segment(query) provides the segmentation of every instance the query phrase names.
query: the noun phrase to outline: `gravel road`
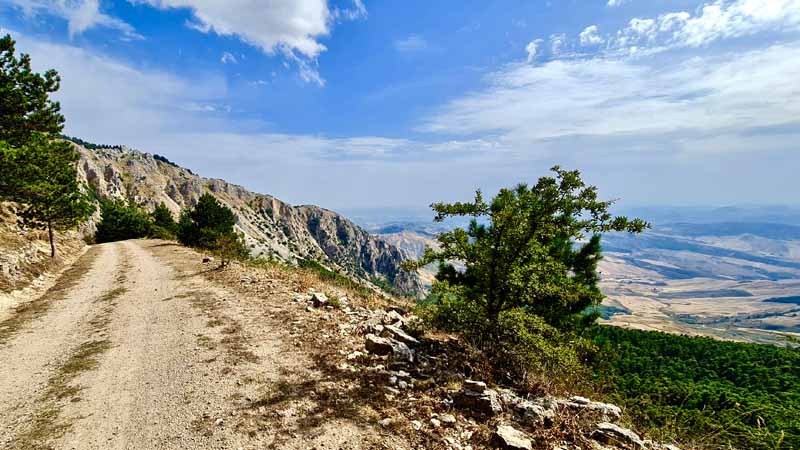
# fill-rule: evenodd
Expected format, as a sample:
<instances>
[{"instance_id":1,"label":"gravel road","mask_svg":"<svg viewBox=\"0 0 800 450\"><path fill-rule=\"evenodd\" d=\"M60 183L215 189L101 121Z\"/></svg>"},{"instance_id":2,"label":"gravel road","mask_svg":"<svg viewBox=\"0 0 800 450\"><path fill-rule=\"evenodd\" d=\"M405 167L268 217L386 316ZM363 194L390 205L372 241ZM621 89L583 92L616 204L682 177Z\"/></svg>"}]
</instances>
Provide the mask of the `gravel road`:
<instances>
[{"instance_id":1,"label":"gravel road","mask_svg":"<svg viewBox=\"0 0 800 450\"><path fill-rule=\"evenodd\" d=\"M0 448L19 449L243 449L271 447L304 448L311 442L300 434L277 439L268 429L254 427L245 432L236 429L255 420L243 415L247 404L287 377L304 377L304 355L287 342L279 321L274 317L284 299L274 304L250 300L204 278L198 254L173 244L157 241L127 241L92 246L46 293L0 315ZM316 432L318 444L343 447L359 433L337 425L337 433ZM281 290L274 298L288 298L290 292Z\"/></svg>"}]
</instances>

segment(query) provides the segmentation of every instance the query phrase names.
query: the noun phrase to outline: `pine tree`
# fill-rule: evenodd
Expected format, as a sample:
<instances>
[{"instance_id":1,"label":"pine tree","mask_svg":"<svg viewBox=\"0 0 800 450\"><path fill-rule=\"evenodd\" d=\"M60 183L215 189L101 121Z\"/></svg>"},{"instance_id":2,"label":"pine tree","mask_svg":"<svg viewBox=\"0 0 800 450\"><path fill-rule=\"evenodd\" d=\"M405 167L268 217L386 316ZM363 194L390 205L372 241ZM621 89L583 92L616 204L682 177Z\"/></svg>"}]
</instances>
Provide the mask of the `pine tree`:
<instances>
[{"instance_id":1,"label":"pine tree","mask_svg":"<svg viewBox=\"0 0 800 450\"><path fill-rule=\"evenodd\" d=\"M89 217L95 210L94 204L86 193L82 192L77 177L77 166L78 155L70 143L59 141L52 141L41 135L35 134L31 139L30 143L13 150L15 167L14 171L21 181L15 188L17 192L15 200L22 203L21 218L26 226L47 229L51 248L51 257L55 257L56 253L54 231L61 231L74 228Z\"/></svg>"},{"instance_id":2,"label":"pine tree","mask_svg":"<svg viewBox=\"0 0 800 450\"><path fill-rule=\"evenodd\" d=\"M421 261L407 264L407 268L413 269L438 261L441 268L437 277L438 289L452 289L476 307L490 323L497 325L501 312L516 309L541 317L549 324L561 329L571 329L583 320L582 312L589 306L599 305L603 298L598 287L597 264L601 258L600 233L616 231L640 232L650 226L641 220L613 216L607 211L613 202L598 200L596 187L585 185L578 171L565 171L555 166L555 177L541 177L533 187L521 184L513 189L504 189L487 205L479 190L471 203L437 203L432 205L437 221L456 216L473 216L468 229L459 228L438 235L440 250L427 249ZM465 270L457 271L449 261L458 261L464 264Z\"/></svg>"},{"instance_id":3,"label":"pine tree","mask_svg":"<svg viewBox=\"0 0 800 450\"><path fill-rule=\"evenodd\" d=\"M230 209L220 204L212 195L205 193L200 197L196 206L191 210L182 213L178 227L178 240L185 245L209 249L215 248L217 240L220 236L234 234L235 216Z\"/></svg>"},{"instance_id":4,"label":"pine tree","mask_svg":"<svg viewBox=\"0 0 800 450\"><path fill-rule=\"evenodd\" d=\"M15 56L15 41L8 35L0 38L0 201L12 201L22 205L21 218L27 226L46 228L49 236L52 258L56 253L53 231L73 228L92 214L95 208L78 182L76 165L79 156L70 143L53 140L63 128L64 120L59 103L50 99L49 95L57 91L61 80L53 69L41 74L31 71L29 55Z\"/></svg>"},{"instance_id":5,"label":"pine tree","mask_svg":"<svg viewBox=\"0 0 800 450\"><path fill-rule=\"evenodd\" d=\"M166 205L162 202L158 205L157 205L151 215L154 227L164 231L162 234L169 235L173 238L177 230L177 224L174 219L172 213Z\"/></svg>"},{"instance_id":6,"label":"pine tree","mask_svg":"<svg viewBox=\"0 0 800 450\"><path fill-rule=\"evenodd\" d=\"M43 74L34 73L30 66L30 58L28 54L15 55L15 42L9 34L0 39L0 141L6 141L11 146L16 147L27 143L31 140L34 133L42 133L55 134L61 132L64 122L59 103L50 99L48 95L59 90L60 78L56 71L50 69Z\"/></svg>"}]
</instances>

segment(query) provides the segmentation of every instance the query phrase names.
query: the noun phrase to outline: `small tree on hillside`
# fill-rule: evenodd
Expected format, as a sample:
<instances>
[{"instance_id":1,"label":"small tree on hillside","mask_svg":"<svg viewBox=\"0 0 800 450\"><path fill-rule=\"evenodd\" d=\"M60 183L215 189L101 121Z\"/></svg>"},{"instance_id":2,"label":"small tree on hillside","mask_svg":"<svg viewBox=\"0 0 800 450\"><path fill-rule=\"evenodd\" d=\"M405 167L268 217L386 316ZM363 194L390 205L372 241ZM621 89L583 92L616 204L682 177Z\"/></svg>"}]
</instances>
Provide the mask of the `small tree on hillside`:
<instances>
[{"instance_id":1,"label":"small tree on hillside","mask_svg":"<svg viewBox=\"0 0 800 450\"><path fill-rule=\"evenodd\" d=\"M649 226L645 221L612 216L608 211L613 202L598 200L596 186L585 186L578 171L564 171L557 166L552 169L556 177L541 177L533 187L521 184L513 189L504 189L487 205L479 190L471 203L436 203L432 205L436 222L455 216L470 216L474 218L467 229L458 228L438 235L441 250L427 249L421 260L407 265L411 270L437 261L441 264L436 289L450 290L465 298L494 328L494 334L502 312L516 309L541 317L549 324L563 330L572 329L586 318L581 314L588 306L599 305L603 297L598 287L597 265L601 257L600 233L616 231L641 232ZM460 261L466 266L463 272L455 269L448 261Z\"/></svg>"},{"instance_id":2,"label":"small tree on hillside","mask_svg":"<svg viewBox=\"0 0 800 450\"><path fill-rule=\"evenodd\" d=\"M247 258L249 253L244 242L243 236L237 233L221 234L215 242L215 253L220 257L220 267L225 267L232 261L240 261Z\"/></svg>"},{"instance_id":3,"label":"small tree on hillside","mask_svg":"<svg viewBox=\"0 0 800 450\"><path fill-rule=\"evenodd\" d=\"M0 201L12 201L22 205L21 218L26 225L48 230L52 258L56 253L53 231L73 228L90 216L94 207L78 182L76 166L79 155L69 143L52 141L53 136L62 130L64 122L59 103L51 100L49 95L59 89L60 78L53 69L41 74L31 71L29 55L15 56L15 42L9 35L0 38Z\"/></svg>"},{"instance_id":4,"label":"small tree on hillside","mask_svg":"<svg viewBox=\"0 0 800 450\"><path fill-rule=\"evenodd\" d=\"M16 193L12 199L22 203L21 218L26 226L47 230L51 249L51 257L55 257L56 253L54 231L61 231L73 228L85 220L95 211L95 207L88 195L82 191L78 181L76 165L79 156L70 144L60 141L51 141L40 135L35 135L30 143L15 149L7 147L0 151L9 150L8 154L15 165L13 176L17 177L14 188ZM0 161L6 161L5 157L0 156Z\"/></svg>"},{"instance_id":5,"label":"small tree on hillside","mask_svg":"<svg viewBox=\"0 0 800 450\"><path fill-rule=\"evenodd\" d=\"M200 198L197 204L193 209L183 211L178 226L178 240L185 245L195 247L210 249L216 248L217 239L221 236L234 234L235 216L230 209L220 204L212 195L205 193Z\"/></svg>"},{"instance_id":6,"label":"small tree on hillside","mask_svg":"<svg viewBox=\"0 0 800 450\"><path fill-rule=\"evenodd\" d=\"M154 230L154 234L162 238L167 237L174 239L177 228L177 224L174 219L172 213L166 205L162 202L156 206L154 210L151 214Z\"/></svg>"}]
</instances>

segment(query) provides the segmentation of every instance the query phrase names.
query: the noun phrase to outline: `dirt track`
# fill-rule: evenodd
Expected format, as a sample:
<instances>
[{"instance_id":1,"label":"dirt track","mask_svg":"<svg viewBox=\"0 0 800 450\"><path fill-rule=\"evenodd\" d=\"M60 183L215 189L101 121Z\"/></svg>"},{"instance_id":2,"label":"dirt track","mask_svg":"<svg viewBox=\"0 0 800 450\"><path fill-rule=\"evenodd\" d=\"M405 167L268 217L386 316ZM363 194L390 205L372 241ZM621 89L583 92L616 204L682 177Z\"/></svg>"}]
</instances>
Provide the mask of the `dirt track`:
<instances>
[{"instance_id":1,"label":"dirt track","mask_svg":"<svg viewBox=\"0 0 800 450\"><path fill-rule=\"evenodd\" d=\"M287 288L276 287L271 302L249 299L203 278L198 254L168 243L156 241L131 241L93 246L48 292L13 311L0 312L0 449L188 449L309 448L315 445L328 448L358 448L359 436L369 433L352 424L329 424L309 436L300 433L277 437L266 427L248 427L248 404L285 379L314 376L303 353L290 343L276 314L291 294Z\"/></svg>"}]
</instances>

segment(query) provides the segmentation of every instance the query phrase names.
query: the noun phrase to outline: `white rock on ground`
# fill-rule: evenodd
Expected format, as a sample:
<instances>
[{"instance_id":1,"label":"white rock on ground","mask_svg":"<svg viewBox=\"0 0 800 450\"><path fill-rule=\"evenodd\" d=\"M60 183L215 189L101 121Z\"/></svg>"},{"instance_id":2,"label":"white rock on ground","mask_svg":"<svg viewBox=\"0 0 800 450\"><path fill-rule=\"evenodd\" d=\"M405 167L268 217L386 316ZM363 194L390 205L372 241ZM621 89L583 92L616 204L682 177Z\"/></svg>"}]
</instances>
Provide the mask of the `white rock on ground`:
<instances>
[{"instance_id":1,"label":"white rock on ground","mask_svg":"<svg viewBox=\"0 0 800 450\"><path fill-rule=\"evenodd\" d=\"M492 437L492 444L504 450L532 450L532 441L522 432L508 425L499 425L494 433Z\"/></svg>"}]
</instances>

